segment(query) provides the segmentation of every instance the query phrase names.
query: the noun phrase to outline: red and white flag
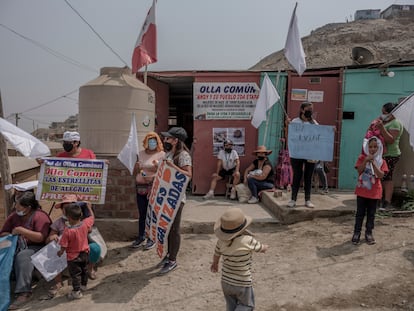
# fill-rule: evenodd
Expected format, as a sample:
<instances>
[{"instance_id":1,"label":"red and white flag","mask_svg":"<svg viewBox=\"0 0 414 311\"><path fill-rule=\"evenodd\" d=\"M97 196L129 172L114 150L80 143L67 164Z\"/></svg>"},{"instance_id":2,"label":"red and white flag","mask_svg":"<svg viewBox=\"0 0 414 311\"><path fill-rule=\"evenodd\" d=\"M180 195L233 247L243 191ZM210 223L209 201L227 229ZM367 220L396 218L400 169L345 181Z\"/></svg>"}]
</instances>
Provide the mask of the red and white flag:
<instances>
[{"instance_id":1,"label":"red and white flag","mask_svg":"<svg viewBox=\"0 0 414 311\"><path fill-rule=\"evenodd\" d=\"M301 76L306 69L306 63L305 59L306 55L305 55L300 36L296 14L297 2L296 4L290 21L288 33L285 45L284 52L285 56L289 62L295 69L300 76Z\"/></svg>"},{"instance_id":2,"label":"red and white flag","mask_svg":"<svg viewBox=\"0 0 414 311\"><path fill-rule=\"evenodd\" d=\"M134 48L132 59L132 73L136 73L139 69L151 63L155 63L157 60L156 20L155 17L155 8L156 0L153 0L153 3L148 13Z\"/></svg>"}]
</instances>

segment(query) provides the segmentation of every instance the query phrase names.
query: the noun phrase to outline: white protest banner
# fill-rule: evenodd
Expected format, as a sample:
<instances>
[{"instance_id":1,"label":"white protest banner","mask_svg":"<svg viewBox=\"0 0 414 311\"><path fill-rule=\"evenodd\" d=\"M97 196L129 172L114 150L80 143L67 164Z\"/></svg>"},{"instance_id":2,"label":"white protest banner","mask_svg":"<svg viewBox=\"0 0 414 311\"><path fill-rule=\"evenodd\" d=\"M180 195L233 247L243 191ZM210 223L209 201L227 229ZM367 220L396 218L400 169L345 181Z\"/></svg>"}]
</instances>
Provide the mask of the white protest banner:
<instances>
[{"instance_id":1,"label":"white protest banner","mask_svg":"<svg viewBox=\"0 0 414 311\"><path fill-rule=\"evenodd\" d=\"M90 202L94 204L104 204L105 200L108 166L105 160L92 160L68 158L44 158L40 171L39 184L36 197L39 200L60 201L65 194L76 194L79 201Z\"/></svg>"},{"instance_id":2,"label":"white protest banner","mask_svg":"<svg viewBox=\"0 0 414 311\"><path fill-rule=\"evenodd\" d=\"M60 246L54 241L52 241L30 257L33 264L36 268L42 275L47 282L55 278L57 274L63 271L67 266L67 258L65 253L60 257L56 254L60 250Z\"/></svg>"},{"instance_id":3,"label":"white protest banner","mask_svg":"<svg viewBox=\"0 0 414 311\"><path fill-rule=\"evenodd\" d=\"M333 157L334 139L334 127L332 126L297 123L289 123L288 136L288 146L290 158L327 161L332 161Z\"/></svg>"},{"instance_id":4,"label":"white protest banner","mask_svg":"<svg viewBox=\"0 0 414 311\"><path fill-rule=\"evenodd\" d=\"M178 171L174 168L166 164L166 160L162 162L158 169L157 174L154 180L149 200L146 222L146 233L151 240L156 242L157 254L162 257L164 253L164 247L167 243L167 239L169 231L174 220L183 198L190 178Z\"/></svg>"},{"instance_id":5,"label":"white protest banner","mask_svg":"<svg viewBox=\"0 0 414 311\"><path fill-rule=\"evenodd\" d=\"M242 120L250 120L253 115L259 95L260 89L256 83L248 82L197 82L193 84L193 101L194 105L193 109L194 120L217 120L221 119Z\"/></svg>"}]
</instances>

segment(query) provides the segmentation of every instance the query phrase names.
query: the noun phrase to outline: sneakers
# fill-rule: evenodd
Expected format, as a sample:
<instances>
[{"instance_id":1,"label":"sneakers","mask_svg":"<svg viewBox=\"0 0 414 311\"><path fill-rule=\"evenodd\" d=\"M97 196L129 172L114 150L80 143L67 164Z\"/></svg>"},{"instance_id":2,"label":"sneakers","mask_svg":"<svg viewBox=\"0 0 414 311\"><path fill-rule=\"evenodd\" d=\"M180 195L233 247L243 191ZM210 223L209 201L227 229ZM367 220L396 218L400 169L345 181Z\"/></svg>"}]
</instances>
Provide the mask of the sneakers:
<instances>
[{"instance_id":1,"label":"sneakers","mask_svg":"<svg viewBox=\"0 0 414 311\"><path fill-rule=\"evenodd\" d=\"M130 248L140 248L144 246L144 244L145 238L137 238L130 246Z\"/></svg>"},{"instance_id":2,"label":"sneakers","mask_svg":"<svg viewBox=\"0 0 414 311\"><path fill-rule=\"evenodd\" d=\"M80 291L83 292L87 291L87 285L81 285L80 287Z\"/></svg>"},{"instance_id":3,"label":"sneakers","mask_svg":"<svg viewBox=\"0 0 414 311\"><path fill-rule=\"evenodd\" d=\"M209 191L204 197L203 195L203 199L206 199L204 200L214 198L214 192Z\"/></svg>"},{"instance_id":4,"label":"sneakers","mask_svg":"<svg viewBox=\"0 0 414 311\"><path fill-rule=\"evenodd\" d=\"M305 201L305 206L308 208L314 208L315 207L313 203L309 200Z\"/></svg>"},{"instance_id":5,"label":"sneakers","mask_svg":"<svg viewBox=\"0 0 414 311\"><path fill-rule=\"evenodd\" d=\"M358 245L360 241L360 232L355 232L353 235L352 240L351 240L354 245Z\"/></svg>"},{"instance_id":6,"label":"sneakers","mask_svg":"<svg viewBox=\"0 0 414 311\"><path fill-rule=\"evenodd\" d=\"M172 271L173 270L177 267L177 263L176 261L172 261L168 260L161 269L158 274L160 275L164 275Z\"/></svg>"},{"instance_id":7,"label":"sneakers","mask_svg":"<svg viewBox=\"0 0 414 311\"><path fill-rule=\"evenodd\" d=\"M329 190L327 187L326 189L322 189L320 193L320 194L325 195L325 194L329 194Z\"/></svg>"},{"instance_id":8,"label":"sneakers","mask_svg":"<svg viewBox=\"0 0 414 311\"><path fill-rule=\"evenodd\" d=\"M292 208L296 206L296 201L295 200L291 200L287 203L287 207Z\"/></svg>"},{"instance_id":9,"label":"sneakers","mask_svg":"<svg viewBox=\"0 0 414 311\"><path fill-rule=\"evenodd\" d=\"M169 261L168 256L167 254L156 266L156 268L160 268L164 266L168 261Z\"/></svg>"},{"instance_id":10,"label":"sneakers","mask_svg":"<svg viewBox=\"0 0 414 311\"><path fill-rule=\"evenodd\" d=\"M372 245L376 243L376 242L372 234L373 233L365 233L365 238L366 242L368 245Z\"/></svg>"},{"instance_id":11,"label":"sneakers","mask_svg":"<svg viewBox=\"0 0 414 311\"><path fill-rule=\"evenodd\" d=\"M231 200L235 200L236 198L236 191L233 187L231 190L230 197Z\"/></svg>"},{"instance_id":12,"label":"sneakers","mask_svg":"<svg viewBox=\"0 0 414 311\"><path fill-rule=\"evenodd\" d=\"M246 202L249 204L254 204L259 202L259 199L253 196Z\"/></svg>"},{"instance_id":13,"label":"sneakers","mask_svg":"<svg viewBox=\"0 0 414 311\"><path fill-rule=\"evenodd\" d=\"M143 250L146 251L151 249L155 247L155 242L154 242L149 239L147 239L147 241L145 245Z\"/></svg>"},{"instance_id":14,"label":"sneakers","mask_svg":"<svg viewBox=\"0 0 414 311\"><path fill-rule=\"evenodd\" d=\"M67 299L73 300L82 298L83 296L82 292L80 290L76 291L75 292L74 290L70 292L67 297L69 298Z\"/></svg>"}]
</instances>

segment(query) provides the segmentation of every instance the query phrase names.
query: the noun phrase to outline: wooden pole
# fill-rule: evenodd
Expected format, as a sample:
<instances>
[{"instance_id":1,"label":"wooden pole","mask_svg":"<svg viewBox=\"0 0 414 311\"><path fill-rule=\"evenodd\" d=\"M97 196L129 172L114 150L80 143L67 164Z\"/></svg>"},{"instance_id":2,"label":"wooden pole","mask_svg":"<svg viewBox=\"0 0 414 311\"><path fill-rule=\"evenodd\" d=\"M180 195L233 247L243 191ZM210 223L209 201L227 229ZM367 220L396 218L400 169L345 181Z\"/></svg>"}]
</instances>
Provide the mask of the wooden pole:
<instances>
[{"instance_id":1,"label":"wooden pole","mask_svg":"<svg viewBox=\"0 0 414 311\"><path fill-rule=\"evenodd\" d=\"M8 184L12 184L12 178L10 172L10 168L8 154L7 145L5 140L1 134L0 137L0 170L2 190L4 191L4 208L6 212L6 217L11 213L12 205L12 190L5 191L4 186ZM0 117L3 118L4 116L3 112L3 108L1 96L1 91L0 93Z\"/></svg>"}]
</instances>

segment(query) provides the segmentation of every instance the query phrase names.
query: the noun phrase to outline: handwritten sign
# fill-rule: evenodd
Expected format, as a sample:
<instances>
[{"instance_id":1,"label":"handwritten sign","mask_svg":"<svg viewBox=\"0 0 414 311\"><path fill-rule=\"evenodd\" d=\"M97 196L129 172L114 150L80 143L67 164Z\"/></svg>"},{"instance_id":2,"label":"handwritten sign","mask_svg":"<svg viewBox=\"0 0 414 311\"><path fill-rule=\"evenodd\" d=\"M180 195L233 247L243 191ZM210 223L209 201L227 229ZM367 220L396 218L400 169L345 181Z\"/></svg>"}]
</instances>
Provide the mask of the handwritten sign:
<instances>
[{"instance_id":1,"label":"handwritten sign","mask_svg":"<svg viewBox=\"0 0 414 311\"><path fill-rule=\"evenodd\" d=\"M104 160L93 160L66 158L45 158L40 170L39 185L37 192L37 199L52 201L61 201L64 194L76 194L79 201L90 202L96 204L104 204L105 200L107 176L108 166Z\"/></svg>"},{"instance_id":2,"label":"handwritten sign","mask_svg":"<svg viewBox=\"0 0 414 311\"><path fill-rule=\"evenodd\" d=\"M167 243L168 234L179 208L187 187L190 178L169 165L168 166L164 160L159 167L155 178L153 184L149 200L146 221L146 233L151 240L156 242L158 256L163 257L164 251L164 247Z\"/></svg>"},{"instance_id":3,"label":"handwritten sign","mask_svg":"<svg viewBox=\"0 0 414 311\"><path fill-rule=\"evenodd\" d=\"M334 137L334 129L332 126L296 123L289 123L288 140L289 154L291 158L327 161L332 161L333 157Z\"/></svg>"}]
</instances>

